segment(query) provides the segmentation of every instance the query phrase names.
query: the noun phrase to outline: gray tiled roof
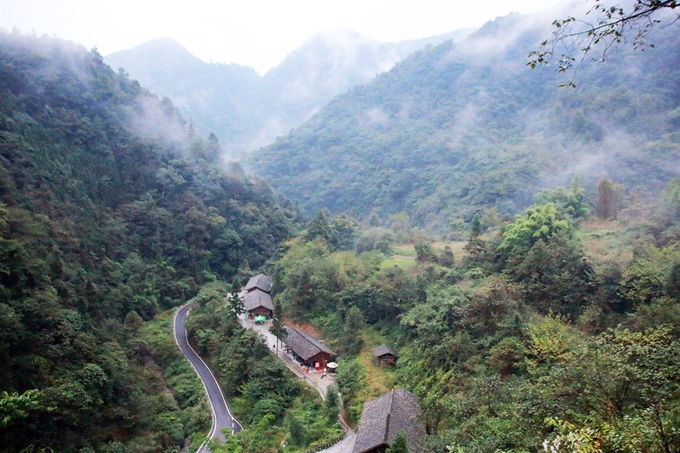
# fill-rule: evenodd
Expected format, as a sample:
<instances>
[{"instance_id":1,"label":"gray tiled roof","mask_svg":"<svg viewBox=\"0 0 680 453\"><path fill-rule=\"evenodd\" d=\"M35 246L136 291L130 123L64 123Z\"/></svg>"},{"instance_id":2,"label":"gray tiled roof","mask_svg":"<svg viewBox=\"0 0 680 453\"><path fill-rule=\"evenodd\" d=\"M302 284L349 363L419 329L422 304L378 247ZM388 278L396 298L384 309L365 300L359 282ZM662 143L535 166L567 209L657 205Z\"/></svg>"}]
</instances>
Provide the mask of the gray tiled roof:
<instances>
[{"instance_id":1,"label":"gray tiled roof","mask_svg":"<svg viewBox=\"0 0 680 453\"><path fill-rule=\"evenodd\" d=\"M304 360L308 360L320 352L325 352L330 355L335 356L337 355L335 353L317 339L303 332L291 327L286 326L287 335L284 341L288 347Z\"/></svg>"},{"instance_id":2,"label":"gray tiled roof","mask_svg":"<svg viewBox=\"0 0 680 453\"><path fill-rule=\"evenodd\" d=\"M374 348L373 351L375 357L379 357L385 355L392 355L396 357L398 357L398 355L394 349L389 346L385 345L381 345L381 346Z\"/></svg>"},{"instance_id":3,"label":"gray tiled roof","mask_svg":"<svg viewBox=\"0 0 680 453\"><path fill-rule=\"evenodd\" d=\"M390 445L399 431L404 430L407 438L408 451L412 453L422 453L422 441L425 436L425 427L421 417L421 410L418 398L412 393L405 389L396 389L388 393L365 403L358 427L356 440L353 453L363 453L382 445Z\"/></svg>"},{"instance_id":4,"label":"gray tiled roof","mask_svg":"<svg viewBox=\"0 0 680 453\"><path fill-rule=\"evenodd\" d=\"M250 291L256 288L258 288L266 292L270 292L272 287L272 283L271 278L266 275L262 274L258 274L257 276L251 277L244 288L246 291Z\"/></svg>"},{"instance_id":5,"label":"gray tiled roof","mask_svg":"<svg viewBox=\"0 0 680 453\"><path fill-rule=\"evenodd\" d=\"M248 311L252 310L258 307L263 307L273 311L274 310L274 306L270 295L258 289L255 290L244 295L244 309Z\"/></svg>"}]
</instances>

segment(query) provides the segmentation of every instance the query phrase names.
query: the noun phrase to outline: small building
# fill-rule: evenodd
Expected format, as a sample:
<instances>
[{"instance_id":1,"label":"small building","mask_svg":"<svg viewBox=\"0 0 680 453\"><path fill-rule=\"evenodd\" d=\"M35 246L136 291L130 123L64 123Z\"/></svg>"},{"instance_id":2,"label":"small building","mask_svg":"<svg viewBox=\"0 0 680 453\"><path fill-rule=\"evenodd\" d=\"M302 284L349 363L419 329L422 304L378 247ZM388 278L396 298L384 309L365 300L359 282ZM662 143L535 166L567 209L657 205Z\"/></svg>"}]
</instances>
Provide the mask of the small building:
<instances>
[{"instance_id":1,"label":"small building","mask_svg":"<svg viewBox=\"0 0 680 453\"><path fill-rule=\"evenodd\" d=\"M398 358L398 355L394 349L386 345L382 345L373 349L373 353L377 361L379 366L395 365Z\"/></svg>"},{"instance_id":2,"label":"small building","mask_svg":"<svg viewBox=\"0 0 680 453\"><path fill-rule=\"evenodd\" d=\"M244 302L244 310L252 317L260 315L264 316L268 318L273 318L274 308L273 302L269 294L258 289L252 291L247 293L243 296Z\"/></svg>"},{"instance_id":3,"label":"small building","mask_svg":"<svg viewBox=\"0 0 680 453\"><path fill-rule=\"evenodd\" d=\"M249 293L258 289L266 293L270 293L272 286L272 282L271 278L263 274L258 274L257 276L251 277L244 288L245 292Z\"/></svg>"},{"instance_id":4,"label":"small building","mask_svg":"<svg viewBox=\"0 0 680 453\"><path fill-rule=\"evenodd\" d=\"M300 363L306 366L313 367L318 370L325 369L327 364L334 361L337 355L319 340L306 333L291 327L285 326L287 335L284 341L286 345Z\"/></svg>"},{"instance_id":5,"label":"small building","mask_svg":"<svg viewBox=\"0 0 680 453\"><path fill-rule=\"evenodd\" d=\"M425 424L422 417L419 399L412 393L405 389L396 389L378 398L365 403L358 426L355 444L352 453L384 453L390 446L399 432L404 431L406 438L409 453L420 453L424 450L422 444L425 437Z\"/></svg>"}]
</instances>

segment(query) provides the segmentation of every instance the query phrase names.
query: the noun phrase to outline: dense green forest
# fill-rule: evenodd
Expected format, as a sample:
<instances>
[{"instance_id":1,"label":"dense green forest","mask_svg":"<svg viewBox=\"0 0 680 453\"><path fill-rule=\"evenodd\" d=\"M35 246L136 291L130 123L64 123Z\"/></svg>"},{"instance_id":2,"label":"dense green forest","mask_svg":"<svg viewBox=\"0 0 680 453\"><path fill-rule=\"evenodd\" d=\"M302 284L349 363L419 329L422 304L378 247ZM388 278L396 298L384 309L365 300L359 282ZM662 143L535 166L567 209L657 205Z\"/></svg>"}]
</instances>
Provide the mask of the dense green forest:
<instances>
[{"instance_id":1,"label":"dense green forest","mask_svg":"<svg viewBox=\"0 0 680 453\"><path fill-rule=\"evenodd\" d=\"M358 422L364 402L398 386L419 395L428 434L427 453L540 452L680 452L680 181L677 164L680 151L678 35L662 27L655 36L656 50L614 54L605 66L587 64L579 70L576 89L559 89L560 77L546 68L531 72L525 66L526 54L545 32L523 16L513 15L491 22L462 43L427 47L373 81L336 98L318 115L254 156L251 166L294 202L272 191L266 181L247 175L239 164L223 162L224 151L215 135L200 137L169 99L156 97L122 71L114 72L96 51L54 38L0 32L0 364L0 452L63 451L68 453L171 452L201 444L209 427L209 413L201 384L179 352L172 336L172 310L191 299L196 305L186 325L192 343L216 373L244 430L213 449L214 453L302 453L342 437L337 421L340 394L349 421ZM262 340L237 322L238 301L229 296L257 269L272 273L278 318L317 329L339 355L338 388L323 402L271 355ZM384 343L394 346L400 355L396 368L377 368L370 349ZM296 203L311 220L304 229Z\"/></svg>"},{"instance_id":2,"label":"dense green forest","mask_svg":"<svg viewBox=\"0 0 680 453\"><path fill-rule=\"evenodd\" d=\"M452 224L469 223L479 212L493 208L504 214L515 214L530 205L534 193L544 188L567 184L574 174L580 173L583 185L593 194L596 183L604 176L625 187L626 193L655 193L676 175L680 149L678 142L679 74L678 34L673 27L659 27L650 39L657 46L641 52L628 49L609 55L606 64L585 64L578 72L575 89L558 87L569 80L549 67L526 68L527 55L547 36L546 24L532 16L510 15L490 22L462 42L444 44L419 51L369 83L354 88L334 100L310 120L253 155L250 168L296 202L309 218L324 207L335 214L345 213L363 221L374 213L384 220L394 213L405 212L413 224L441 233L449 232Z\"/></svg>"},{"instance_id":3,"label":"dense green forest","mask_svg":"<svg viewBox=\"0 0 680 453\"><path fill-rule=\"evenodd\" d=\"M264 264L280 243L297 229L297 209L273 193L263 181L246 176L237 165L225 166L220 159L221 147L213 135L205 139L195 136L169 100L156 98L124 74L115 74L98 53L54 38L2 33L0 42L0 284L0 451L13 452L49 447L62 452L151 452L176 447L197 427L206 428L205 415L181 413L197 401L169 392L154 359L169 361L140 329L146 320L193 297L203 283L245 275Z\"/></svg>"},{"instance_id":4,"label":"dense green forest","mask_svg":"<svg viewBox=\"0 0 680 453\"><path fill-rule=\"evenodd\" d=\"M538 193L535 204L524 213L488 229L476 217L466 242L443 244L426 240L415 230L416 242L411 248L385 240L379 248L362 245L366 231L354 231L354 238L338 248L338 229L332 226L346 221L321 212L300 237L287 242L275 264L275 299L279 315L299 323L309 323L323 331L325 340L340 353L337 381L350 419L358 421L363 403L391 388L407 387L420 397L429 436L427 453L539 452L680 452L680 290L680 235L680 178L668 184L655 207L640 204L637 217L629 221L615 220L606 207L612 202L611 182L603 179L596 194L587 194L575 180L571 188L561 187ZM384 343L395 345L400 357L395 369L387 370L376 367L370 349ZM388 239L399 232L385 230ZM597 202L588 204L589 195Z\"/></svg>"}]
</instances>

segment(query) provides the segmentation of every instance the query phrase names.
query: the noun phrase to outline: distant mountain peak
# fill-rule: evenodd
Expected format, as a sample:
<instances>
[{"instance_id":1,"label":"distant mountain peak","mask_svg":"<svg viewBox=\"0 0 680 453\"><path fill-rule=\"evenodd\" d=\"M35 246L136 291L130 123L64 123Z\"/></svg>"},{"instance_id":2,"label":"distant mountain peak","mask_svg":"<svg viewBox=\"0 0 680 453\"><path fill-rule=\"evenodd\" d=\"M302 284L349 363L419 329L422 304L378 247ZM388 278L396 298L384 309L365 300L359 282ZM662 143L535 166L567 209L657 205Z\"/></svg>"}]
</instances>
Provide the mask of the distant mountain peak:
<instances>
[{"instance_id":1,"label":"distant mountain peak","mask_svg":"<svg viewBox=\"0 0 680 453\"><path fill-rule=\"evenodd\" d=\"M338 56L342 54L348 54L356 52L359 48L374 47L381 46L380 42L351 30L340 28L329 28L318 32L305 41L302 45L288 55L282 63L292 58L297 58L301 55L321 57Z\"/></svg>"},{"instance_id":2,"label":"distant mountain peak","mask_svg":"<svg viewBox=\"0 0 680 453\"><path fill-rule=\"evenodd\" d=\"M252 68L236 65L212 64L201 61L174 39L167 37L152 40L130 49L106 56L105 61L115 69L122 67L134 78L157 94L168 96L187 118L191 119L197 131L202 134L213 132L218 136L224 149L233 154L258 148L269 143L278 135L284 134L315 113L335 96L347 91L351 87L365 83L394 66L397 62L428 44L437 44L452 37L445 35L400 43L383 43L352 30L340 28L329 28L314 34L276 66L260 77Z\"/></svg>"},{"instance_id":3,"label":"distant mountain peak","mask_svg":"<svg viewBox=\"0 0 680 453\"><path fill-rule=\"evenodd\" d=\"M185 47L181 45L178 41L173 38L169 37L160 37L148 41L136 47L149 47L147 48L156 47L166 47L164 48L174 47L182 49L188 52Z\"/></svg>"},{"instance_id":4,"label":"distant mountain peak","mask_svg":"<svg viewBox=\"0 0 680 453\"><path fill-rule=\"evenodd\" d=\"M172 60L179 61L183 64L190 64L203 63L203 61L194 55L185 47L173 38L167 37L162 37L148 41L130 49L116 52L105 57L105 59L112 60L118 60L123 56L127 57L134 56L138 58L150 58L164 60Z\"/></svg>"}]
</instances>

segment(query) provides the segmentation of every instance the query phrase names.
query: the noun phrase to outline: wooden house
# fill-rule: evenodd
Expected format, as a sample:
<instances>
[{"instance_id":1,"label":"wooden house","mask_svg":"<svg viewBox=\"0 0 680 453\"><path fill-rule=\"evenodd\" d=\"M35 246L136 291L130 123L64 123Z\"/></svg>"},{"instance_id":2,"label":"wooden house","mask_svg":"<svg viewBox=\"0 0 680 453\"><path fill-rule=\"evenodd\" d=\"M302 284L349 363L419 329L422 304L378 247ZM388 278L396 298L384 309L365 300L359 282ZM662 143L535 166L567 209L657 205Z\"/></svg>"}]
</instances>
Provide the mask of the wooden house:
<instances>
[{"instance_id":1,"label":"wooden house","mask_svg":"<svg viewBox=\"0 0 680 453\"><path fill-rule=\"evenodd\" d=\"M251 277L244 288L245 293L249 293L258 290L262 291L266 293L270 293L272 286L272 282L271 278L263 274L258 274L257 276Z\"/></svg>"},{"instance_id":2,"label":"wooden house","mask_svg":"<svg viewBox=\"0 0 680 453\"><path fill-rule=\"evenodd\" d=\"M244 302L244 310L251 316L256 316L261 315L272 319L274 312L274 307L273 302L269 294L258 289L248 292L243 296Z\"/></svg>"},{"instance_id":3,"label":"wooden house","mask_svg":"<svg viewBox=\"0 0 680 453\"><path fill-rule=\"evenodd\" d=\"M373 353L377 361L380 366L395 365L398 358L398 355L394 349L386 345L382 345L373 349Z\"/></svg>"},{"instance_id":4,"label":"wooden house","mask_svg":"<svg viewBox=\"0 0 680 453\"><path fill-rule=\"evenodd\" d=\"M334 352L317 339L306 333L291 327L285 326L287 334L284 342L300 363L306 366L314 367L318 370L325 369L327 363L334 361L337 356Z\"/></svg>"},{"instance_id":5,"label":"wooden house","mask_svg":"<svg viewBox=\"0 0 680 453\"><path fill-rule=\"evenodd\" d=\"M409 453L420 453L424 450L422 444L426 435L425 424L422 417L419 399L412 393L405 389L396 389L388 393L365 403L358 426L356 440L352 453L384 453L390 446L399 431L404 431L406 438Z\"/></svg>"}]
</instances>

